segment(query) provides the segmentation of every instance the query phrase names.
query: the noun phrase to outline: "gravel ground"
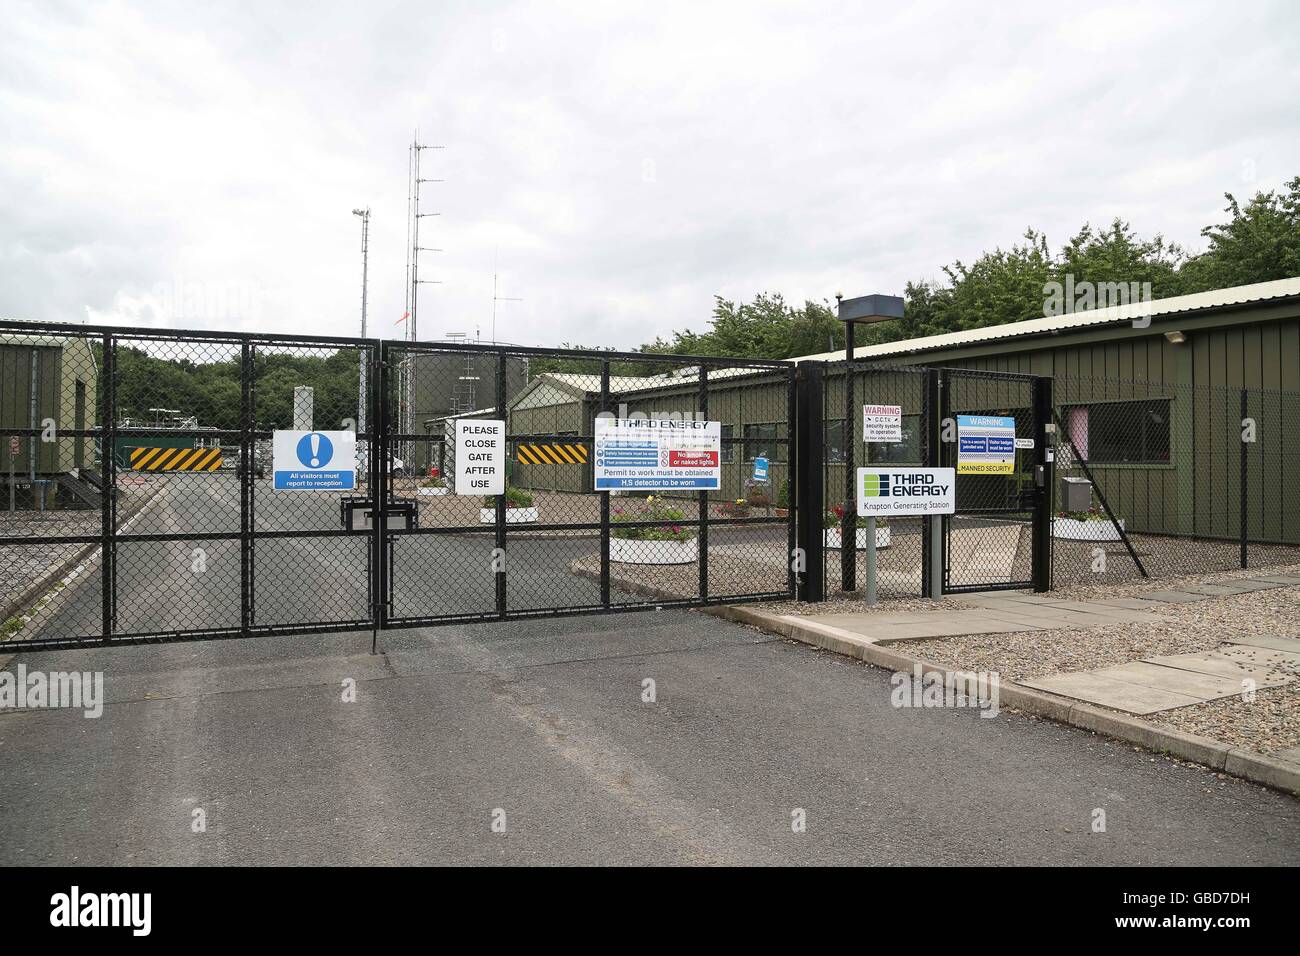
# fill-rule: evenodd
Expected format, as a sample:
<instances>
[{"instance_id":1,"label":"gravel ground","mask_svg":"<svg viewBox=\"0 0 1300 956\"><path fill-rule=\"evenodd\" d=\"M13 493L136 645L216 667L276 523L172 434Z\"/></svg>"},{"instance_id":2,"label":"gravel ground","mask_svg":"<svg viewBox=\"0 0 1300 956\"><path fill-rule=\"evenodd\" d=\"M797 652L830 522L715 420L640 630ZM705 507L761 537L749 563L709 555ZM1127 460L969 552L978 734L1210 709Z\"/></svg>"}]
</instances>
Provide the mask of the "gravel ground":
<instances>
[{"instance_id":1,"label":"gravel ground","mask_svg":"<svg viewBox=\"0 0 1300 956\"><path fill-rule=\"evenodd\" d=\"M844 613L858 614L877 613L892 614L914 612L927 612L969 609L969 605L950 598L935 600L920 598L883 597L873 606L868 606L860 596L852 596L839 592L835 596L816 604L793 601L751 604L746 607L782 615L809 616Z\"/></svg>"},{"instance_id":2,"label":"gravel ground","mask_svg":"<svg viewBox=\"0 0 1300 956\"><path fill-rule=\"evenodd\" d=\"M906 651L934 663L967 669L1000 671L1004 680L1020 680L1121 664L1150 656L1212 650L1232 637L1250 634L1300 635L1300 587L1288 587L1184 604L1160 605L1149 621L1120 623L1083 630L1037 631L979 635L906 642Z\"/></svg>"},{"instance_id":3,"label":"gravel ground","mask_svg":"<svg viewBox=\"0 0 1300 956\"><path fill-rule=\"evenodd\" d=\"M1118 665L1151 656L1214 650L1234 637L1254 635L1300 636L1300 588L1294 586L1184 604L1161 605L1150 621L1108 625L1086 630L1025 632L980 635L907 642L906 651L934 664L966 670L997 671L1004 681L1017 681L1055 674ZM1300 688L1300 684L1258 691L1252 704L1235 697L1169 711L1145 719L1262 752L1300 745Z\"/></svg>"},{"instance_id":4,"label":"gravel ground","mask_svg":"<svg viewBox=\"0 0 1300 956\"><path fill-rule=\"evenodd\" d=\"M1248 702L1239 697L1231 697L1198 705L1150 715L1143 719L1159 725L1223 741L1239 747L1267 754L1300 745L1300 682L1257 691L1253 701Z\"/></svg>"},{"instance_id":5,"label":"gravel ground","mask_svg":"<svg viewBox=\"0 0 1300 956\"><path fill-rule=\"evenodd\" d=\"M1116 583L1078 584L1066 584L1053 588L1052 596L1069 600L1094 600L1130 596L1150 591L1169 590L1236 579L1280 575L1300 575L1300 562L1273 566L1172 577L1156 577Z\"/></svg>"}]
</instances>

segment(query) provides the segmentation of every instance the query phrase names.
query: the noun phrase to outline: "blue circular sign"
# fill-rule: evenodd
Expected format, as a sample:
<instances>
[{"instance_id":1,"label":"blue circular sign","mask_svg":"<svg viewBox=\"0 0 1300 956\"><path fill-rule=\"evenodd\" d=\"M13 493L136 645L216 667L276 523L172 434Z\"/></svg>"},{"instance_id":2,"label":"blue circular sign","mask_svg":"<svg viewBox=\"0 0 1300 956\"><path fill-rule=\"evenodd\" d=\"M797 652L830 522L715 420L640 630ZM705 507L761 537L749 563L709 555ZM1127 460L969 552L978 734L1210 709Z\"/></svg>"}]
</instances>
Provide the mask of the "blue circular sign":
<instances>
[{"instance_id":1,"label":"blue circular sign","mask_svg":"<svg viewBox=\"0 0 1300 956\"><path fill-rule=\"evenodd\" d=\"M333 444L323 433L313 432L302 437L296 447L296 455L303 466L313 469L323 468L329 463L333 455Z\"/></svg>"}]
</instances>

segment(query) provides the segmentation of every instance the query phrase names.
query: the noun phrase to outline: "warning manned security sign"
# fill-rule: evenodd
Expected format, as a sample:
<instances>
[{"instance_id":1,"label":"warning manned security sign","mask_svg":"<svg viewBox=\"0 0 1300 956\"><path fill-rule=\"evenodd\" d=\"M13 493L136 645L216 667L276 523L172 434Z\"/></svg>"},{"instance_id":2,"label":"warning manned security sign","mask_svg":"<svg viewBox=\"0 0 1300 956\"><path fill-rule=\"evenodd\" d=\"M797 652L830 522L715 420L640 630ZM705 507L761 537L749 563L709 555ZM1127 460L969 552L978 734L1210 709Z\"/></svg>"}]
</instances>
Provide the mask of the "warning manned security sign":
<instances>
[{"instance_id":1,"label":"warning manned security sign","mask_svg":"<svg viewBox=\"0 0 1300 956\"><path fill-rule=\"evenodd\" d=\"M1006 416L957 415L958 439L958 474L1013 474L1016 448L1015 418Z\"/></svg>"},{"instance_id":2,"label":"warning manned security sign","mask_svg":"<svg viewBox=\"0 0 1300 956\"><path fill-rule=\"evenodd\" d=\"M505 462L506 426L503 420L456 419L454 460L455 466L454 490L456 495L482 495L503 494L505 490Z\"/></svg>"},{"instance_id":3,"label":"warning manned security sign","mask_svg":"<svg viewBox=\"0 0 1300 956\"><path fill-rule=\"evenodd\" d=\"M273 454L274 488L281 490L354 490L357 467L355 433L351 431L322 431L278 430L273 433Z\"/></svg>"},{"instance_id":4,"label":"warning manned security sign","mask_svg":"<svg viewBox=\"0 0 1300 956\"><path fill-rule=\"evenodd\" d=\"M720 486L721 427L718 421L707 422L675 419L620 419L596 417L594 432L594 486L596 490L717 490Z\"/></svg>"}]
</instances>

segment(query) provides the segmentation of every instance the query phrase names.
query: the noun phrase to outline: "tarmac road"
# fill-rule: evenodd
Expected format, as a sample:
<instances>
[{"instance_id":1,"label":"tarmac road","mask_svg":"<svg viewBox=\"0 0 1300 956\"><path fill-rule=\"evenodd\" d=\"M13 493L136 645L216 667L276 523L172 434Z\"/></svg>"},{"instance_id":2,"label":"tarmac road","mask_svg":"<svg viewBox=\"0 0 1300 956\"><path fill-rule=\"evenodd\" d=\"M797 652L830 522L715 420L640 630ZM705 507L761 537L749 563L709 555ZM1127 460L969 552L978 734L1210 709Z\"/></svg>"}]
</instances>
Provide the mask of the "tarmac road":
<instances>
[{"instance_id":1,"label":"tarmac road","mask_svg":"<svg viewBox=\"0 0 1300 956\"><path fill-rule=\"evenodd\" d=\"M1300 861L1300 802L1068 727L1005 713L990 720L969 709L895 709L886 672L693 612L646 612L383 632L378 655L369 654L370 634L317 635L68 651L17 656L8 668L103 671L108 702L97 720L70 710L0 711L0 864L440 863L1011 864L1295 864ZM297 597L306 611L347 610L354 594L304 586ZM226 585L201 583L189 602L203 614L225 613L211 603ZM155 582L199 579L179 557L152 571ZM331 569L331 557L304 551L299 581ZM1106 832L1092 830L1095 809L1106 811ZM127 586L145 588L147 574L131 573ZM646 678L654 681L655 700L643 700ZM178 614L158 601L154 615ZM807 829L791 827L801 810Z\"/></svg>"}]
</instances>

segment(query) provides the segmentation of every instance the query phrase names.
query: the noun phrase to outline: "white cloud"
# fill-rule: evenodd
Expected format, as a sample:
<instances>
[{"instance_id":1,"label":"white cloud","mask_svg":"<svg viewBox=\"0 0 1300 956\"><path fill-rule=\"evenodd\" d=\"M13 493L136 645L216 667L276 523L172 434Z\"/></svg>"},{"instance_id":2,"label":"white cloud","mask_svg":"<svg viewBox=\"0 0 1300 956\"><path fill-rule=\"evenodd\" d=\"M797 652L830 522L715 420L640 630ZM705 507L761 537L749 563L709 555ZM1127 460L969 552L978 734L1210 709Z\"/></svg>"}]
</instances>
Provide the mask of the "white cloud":
<instances>
[{"instance_id":1,"label":"white cloud","mask_svg":"<svg viewBox=\"0 0 1300 956\"><path fill-rule=\"evenodd\" d=\"M446 150L426 152L425 210L422 244L446 250L423 258L422 274L443 283L421 288L421 336L490 327L494 269L510 302L499 303L498 335L525 344L635 345L676 328L705 325L715 293L739 299L770 289L793 299L900 289L907 279L937 275L942 264L1014 242L1032 224L1059 242L1083 223L1124 215L1140 230L1198 246L1198 229L1221 208L1221 192L1266 188L1300 172L1300 133L1292 116L1300 75L1300 15L1291 4L1119 4L1066 18L1046 6L673 4L323 5L304 7L113 4L88 8L9 4L0 62L0 315L349 335L358 327L358 204L372 207L371 330L396 335L403 302L406 160L412 128Z\"/></svg>"}]
</instances>

